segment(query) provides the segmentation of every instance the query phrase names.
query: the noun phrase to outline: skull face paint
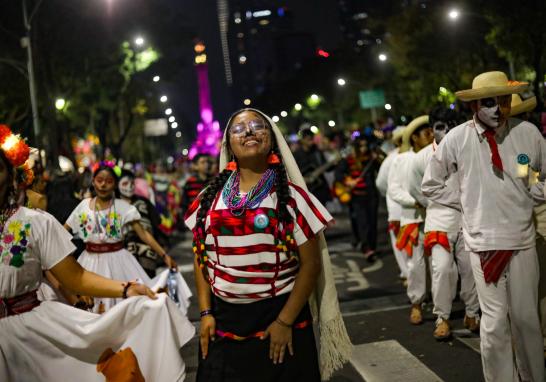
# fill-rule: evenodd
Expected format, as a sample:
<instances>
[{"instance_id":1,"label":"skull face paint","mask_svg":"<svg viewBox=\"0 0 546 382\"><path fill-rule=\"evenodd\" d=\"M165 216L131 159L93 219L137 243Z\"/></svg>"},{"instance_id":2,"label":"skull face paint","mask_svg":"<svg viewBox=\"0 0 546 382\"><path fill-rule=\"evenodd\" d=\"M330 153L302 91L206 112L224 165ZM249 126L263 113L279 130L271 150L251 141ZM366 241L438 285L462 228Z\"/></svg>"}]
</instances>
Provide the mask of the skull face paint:
<instances>
[{"instance_id":1,"label":"skull face paint","mask_svg":"<svg viewBox=\"0 0 546 382\"><path fill-rule=\"evenodd\" d=\"M118 187L121 195L127 198L132 198L134 194L135 186L134 179L130 178L132 177L125 176L120 179Z\"/></svg>"},{"instance_id":2,"label":"skull face paint","mask_svg":"<svg viewBox=\"0 0 546 382\"><path fill-rule=\"evenodd\" d=\"M480 121L487 126L491 128L495 129L502 125L505 121L510 111L510 104L506 108L507 99L508 103L512 96L501 96L499 97L492 97L478 100L478 107L477 116Z\"/></svg>"},{"instance_id":3,"label":"skull face paint","mask_svg":"<svg viewBox=\"0 0 546 382\"><path fill-rule=\"evenodd\" d=\"M444 137L449 131L451 127L449 124L443 121L437 121L432 125L434 138L436 144L439 144Z\"/></svg>"}]
</instances>

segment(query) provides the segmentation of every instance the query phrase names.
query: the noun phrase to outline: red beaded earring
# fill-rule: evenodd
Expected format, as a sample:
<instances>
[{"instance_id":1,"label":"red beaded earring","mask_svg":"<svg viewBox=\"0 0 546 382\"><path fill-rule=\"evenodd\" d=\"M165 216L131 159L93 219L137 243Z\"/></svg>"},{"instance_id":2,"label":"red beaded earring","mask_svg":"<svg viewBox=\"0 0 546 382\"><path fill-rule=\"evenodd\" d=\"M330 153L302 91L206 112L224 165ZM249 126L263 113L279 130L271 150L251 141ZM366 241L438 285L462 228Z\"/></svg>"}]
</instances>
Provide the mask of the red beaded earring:
<instances>
[{"instance_id":1,"label":"red beaded earring","mask_svg":"<svg viewBox=\"0 0 546 382\"><path fill-rule=\"evenodd\" d=\"M237 169L237 162L232 160L233 161L228 162L226 166L226 170L232 171L236 171Z\"/></svg>"},{"instance_id":2,"label":"red beaded earring","mask_svg":"<svg viewBox=\"0 0 546 382\"><path fill-rule=\"evenodd\" d=\"M276 153L273 152L269 154L267 160L268 164L280 164L280 159Z\"/></svg>"}]
</instances>

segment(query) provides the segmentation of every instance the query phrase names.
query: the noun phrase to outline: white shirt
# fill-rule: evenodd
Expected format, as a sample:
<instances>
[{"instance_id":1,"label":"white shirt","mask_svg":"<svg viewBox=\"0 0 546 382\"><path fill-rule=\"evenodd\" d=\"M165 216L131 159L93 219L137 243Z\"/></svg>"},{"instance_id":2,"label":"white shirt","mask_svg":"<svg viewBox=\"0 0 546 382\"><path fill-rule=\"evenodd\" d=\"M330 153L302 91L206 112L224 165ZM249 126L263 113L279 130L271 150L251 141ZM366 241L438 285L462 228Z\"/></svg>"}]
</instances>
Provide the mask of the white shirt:
<instances>
[{"instance_id":1,"label":"white shirt","mask_svg":"<svg viewBox=\"0 0 546 382\"><path fill-rule=\"evenodd\" d=\"M402 206L402 213L400 221L401 227L412 223L420 223L424 221L424 209L418 208L415 207L416 201L409 193L409 176L410 162L416 154L411 150L400 154L396 157L392 166L392 171L390 171L388 179L388 188L387 195Z\"/></svg>"},{"instance_id":2,"label":"white shirt","mask_svg":"<svg viewBox=\"0 0 546 382\"><path fill-rule=\"evenodd\" d=\"M436 231L447 232L458 232L461 224L461 215L459 211L453 208L441 205L437 203L429 201L422 193L421 186L424 175L433 154L437 146L434 142L417 153L411 162L411 168L409 172L409 193L422 205L426 207L425 227L424 232ZM446 183L448 187L458 188L457 180L454 173L449 178Z\"/></svg>"},{"instance_id":3,"label":"white shirt","mask_svg":"<svg viewBox=\"0 0 546 382\"><path fill-rule=\"evenodd\" d=\"M530 123L515 119L509 119L507 124L497 130L496 137L499 152L503 165L503 179L494 173L489 145L483 134L485 128L476 121L471 120L451 130L443 139L430 161L429 169L424 177L422 188L424 195L430 199L441 204L457 208L460 204L463 216L463 231L467 249L473 251L526 249L535 245L535 230L532 217L534 204L534 199L544 204L543 182L533 184L531 175L535 170L543 181L546 174L546 144L538 129ZM529 159L528 175L518 173L518 155L526 155ZM448 187L445 180L456 172L459 185L458 191Z\"/></svg>"},{"instance_id":4,"label":"white shirt","mask_svg":"<svg viewBox=\"0 0 546 382\"><path fill-rule=\"evenodd\" d=\"M387 192L388 188L388 178L390 173L393 168L393 164L396 158L399 154L399 149L397 148L390 152L382 163L379 170L376 180L376 186L382 195L386 197L386 201L388 213L388 221L399 221L401 217L402 211L402 207L397 203L389 196Z\"/></svg>"},{"instance_id":5,"label":"white shirt","mask_svg":"<svg viewBox=\"0 0 546 382\"><path fill-rule=\"evenodd\" d=\"M0 237L0 298L9 298L21 295L37 289L42 281L42 271L51 269L77 248L71 243L71 236L57 220L46 212L20 207L14 215L9 218Z\"/></svg>"},{"instance_id":6,"label":"white shirt","mask_svg":"<svg viewBox=\"0 0 546 382\"><path fill-rule=\"evenodd\" d=\"M84 199L80 203L74 210L65 223L72 229L70 230L85 242L100 243L113 243L123 241L123 236L124 232L123 227L127 224L133 221L141 221L141 216L135 207L122 199L115 199L110 208L102 210L96 210L90 206L93 199Z\"/></svg>"}]
</instances>

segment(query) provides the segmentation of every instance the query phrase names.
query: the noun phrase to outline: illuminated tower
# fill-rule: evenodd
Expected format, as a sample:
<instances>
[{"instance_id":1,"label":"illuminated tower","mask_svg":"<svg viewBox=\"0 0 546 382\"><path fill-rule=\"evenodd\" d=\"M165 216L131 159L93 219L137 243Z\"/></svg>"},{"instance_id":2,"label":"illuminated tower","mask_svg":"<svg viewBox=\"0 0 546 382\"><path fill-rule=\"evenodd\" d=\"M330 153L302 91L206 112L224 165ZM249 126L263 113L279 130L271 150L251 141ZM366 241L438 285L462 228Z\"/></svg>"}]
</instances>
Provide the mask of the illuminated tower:
<instances>
[{"instance_id":1,"label":"illuminated tower","mask_svg":"<svg viewBox=\"0 0 546 382\"><path fill-rule=\"evenodd\" d=\"M197 138L190 150L189 157L192 158L199 153L204 153L216 156L220 153L221 135L220 126L218 121L214 121L210 93L210 89L208 77L208 72L207 57L204 43L199 41L194 45L195 55L195 65L197 73L199 98L199 105L201 121L197 125Z\"/></svg>"}]
</instances>

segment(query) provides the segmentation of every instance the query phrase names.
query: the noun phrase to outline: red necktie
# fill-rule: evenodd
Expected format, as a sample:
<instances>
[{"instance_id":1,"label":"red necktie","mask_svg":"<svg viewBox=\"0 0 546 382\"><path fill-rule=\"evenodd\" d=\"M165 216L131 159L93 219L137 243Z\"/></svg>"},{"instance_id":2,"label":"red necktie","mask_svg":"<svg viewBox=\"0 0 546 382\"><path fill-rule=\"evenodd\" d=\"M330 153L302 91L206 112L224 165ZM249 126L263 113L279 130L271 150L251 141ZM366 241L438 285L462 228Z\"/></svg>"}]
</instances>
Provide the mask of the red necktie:
<instances>
[{"instance_id":1,"label":"red necktie","mask_svg":"<svg viewBox=\"0 0 546 382\"><path fill-rule=\"evenodd\" d=\"M503 170L503 166L501 158L498 150L498 146L496 141L495 138L495 131L491 129L487 129L483 134L487 140L488 143L491 151L491 157L494 168L495 167L502 172Z\"/></svg>"},{"instance_id":2,"label":"red necktie","mask_svg":"<svg viewBox=\"0 0 546 382\"><path fill-rule=\"evenodd\" d=\"M479 252L481 262L481 266L484 274L484 278L486 283L496 283L499 279L509 262L513 255L514 251L512 250L493 250L487 251Z\"/></svg>"}]
</instances>

